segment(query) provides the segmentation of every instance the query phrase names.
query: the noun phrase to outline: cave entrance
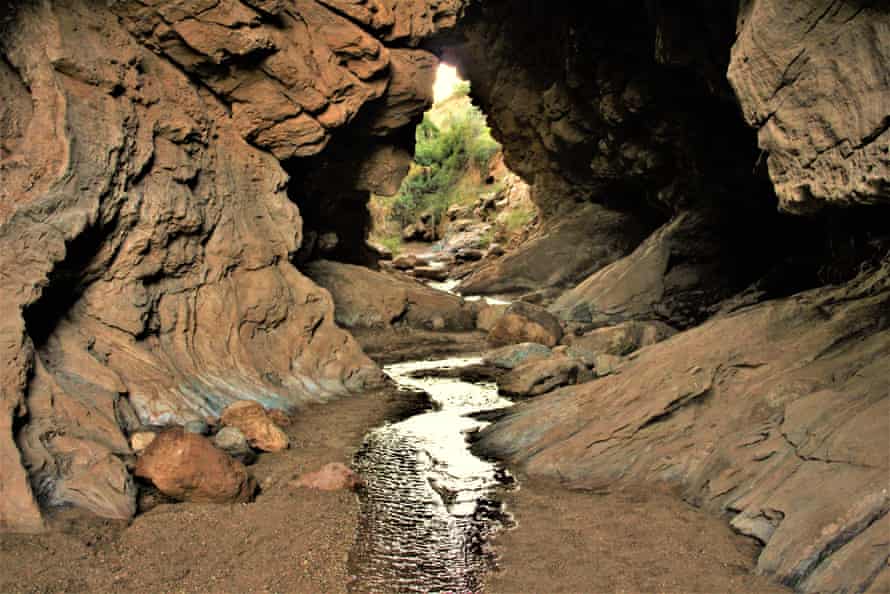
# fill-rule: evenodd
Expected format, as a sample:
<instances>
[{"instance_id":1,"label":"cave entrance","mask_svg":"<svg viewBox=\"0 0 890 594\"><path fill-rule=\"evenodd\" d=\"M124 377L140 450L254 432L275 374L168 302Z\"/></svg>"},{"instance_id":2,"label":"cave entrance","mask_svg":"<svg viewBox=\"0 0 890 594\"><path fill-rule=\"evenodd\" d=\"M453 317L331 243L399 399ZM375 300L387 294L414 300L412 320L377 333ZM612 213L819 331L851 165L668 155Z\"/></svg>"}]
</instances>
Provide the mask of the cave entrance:
<instances>
[{"instance_id":1,"label":"cave entrance","mask_svg":"<svg viewBox=\"0 0 890 594\"><path fill-rule=\"evenodd\" d=\"M506 243L528 232L538 217L537 208L531 199L529 186L506 166L501 145L492 136L486 116L471 99L471 83L460 76L456 67L442 61L438 67L434 87L434 102L416 128L414 157L407 175L393 196L372 195L369 205L372 218L370 242L386 255L425 255L441 264L474 262L488 256L497 257Z\"/></svg>"}]
</instances>

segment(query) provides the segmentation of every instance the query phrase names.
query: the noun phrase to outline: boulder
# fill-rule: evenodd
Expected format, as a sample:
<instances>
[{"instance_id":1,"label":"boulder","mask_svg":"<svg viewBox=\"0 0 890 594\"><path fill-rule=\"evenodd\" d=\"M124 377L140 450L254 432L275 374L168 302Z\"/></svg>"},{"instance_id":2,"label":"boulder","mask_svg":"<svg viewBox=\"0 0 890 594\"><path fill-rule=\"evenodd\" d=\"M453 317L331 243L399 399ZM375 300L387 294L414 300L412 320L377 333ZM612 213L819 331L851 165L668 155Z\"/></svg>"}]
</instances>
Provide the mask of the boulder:
<instances>
[{"instance_id":1,"label":"boulder","mask_svg":"<svg viewBox=\"0 0 890 594\"><path fill-rule=\"evenodd\" d=\"M206 437L193 433L188 433L180 428L173 428L159 434L139 458L134 471L135 476L149 480L163 494L181 501L213 503L233 503L250 501L257 486L242 464L214 446Z\"/></svg>"},{"instance_id":2,"label":"boulder","mask_svg":"<svg viewBox=\"0 0 890 594\"><path fill-rule=\"evenodd\" d=\"M594 358L594 365L593 365L597 377L603 377L615 373L619 368L623 360L623 358L619 356L605 353L599 353Z\"/></svg>"},{"instance_id":3,"label":"boulder","mask_svg":"<svg viewBox=\"0 0 890 594\"><path fill-rule=\"evenodd\" d=\"M361 477L344 464L340 463L328 463L319 470L309 473L305 473L290 483L292 487L301 488L307 488L326 491L345 490L354 490L362 486L364 482Z\"/></svg>"},{"instance_id":4,"label":"boulder","mask_svg":"<svg viewBox=\"0 0 890 594\"><path fill-rule=\"evenodd\" d=\"M587 378L586 368L579 362L567 357L555 356L546 359L534 358L520 364L498 379L498 387L500 392L507 396L521 398L537 396L551 391L557 388L577 383L580 378Z\"/></svg>"},{"instance_id":5,"label":"boulder","mask_svg":"<svg viewBox=\"0 0 890 594\"><path fill-rule=\"evenodd\" d=\"M426 279L440 282L448 279L449 273L448 269L444 267L428 266L416 266L412 271L413 275L418 278Z\"/></svg>"},{"instance_id":6,"label":"boulder","mask_svg":"<svg viewBox=\"0 0 890 594\"><path fill-rule=\"evenodd\" d=\"M488 336L488 340L492 345L497 346L527 342L536 342L552 347L558 344L564 334L558 319L541 307L522 302L515 302L508 307L504 314L491 329Z\"/></svg>"},{"instance_id":7,"label":"boulder","mask_svg":"<svg viewBox=\"0 0 890 594\"><path fill-rule=\"evenodd\" d=\"M228 454L246 464L250 463L255 459L255 455L242 431L235 427L228 426L222 428L211 438L214 445Z\"/></svg>"},{"instance_id":8,"label":"boulder","mask_svg":"<svg viewBox=\"0 0 890 594\"><path fill-rule=\"evenodd\" d=\"M464 294L520 294L547 288L565 289L579 282L592 273L628 254L643 240L651 227L641 224L629 215L591 204L562 213L547 221L516 249L499 258L486 263L461 281L458 290Z\"/></svg>"},{"instance_id":9,"label":"boulder","mask_svg":"<svg viewBox=\"0 0 890 594\"><path fill-rule=\"evenodd\" d=\"M486 254L480 249L464 248L455 253L454 260L461 262L473 262L481 260Z\"/></svg>"},{"instance_id":10,"label":"boulder","mask_svg":"<svg viewBox=\"0 0 890 594\"><path fill-rule=\"evenodd\" d=\"M278 426L282 428L289 427L295 422L294 417L281 409L276 408L266 409L267 416Z\"/></svg>"},{"instance_id":11,"label":"boulder","mask_svg":"<svg viewBox=\"0 0 890 594\"><path fill-rule=\"evenodd\" d=\"M509 306L508 304L490 304L480 300L480 305L477 312L476 323L476 328L486 332L490 331L498 321L504 314Z\"/></svg>"},{"instance_id":12,"label":"boulder","mask_svg":"<svg viewBox=\"0 0 890 594\"><path fill-rule=\"evenodd\" d=\"M676 330L663 322L653 321L641 322L631 321L608 327L596 329L581 336L566 336L563 340L564 344L569 345L571 356L579 358L592 365L592 360L599 354L605 354L623 356L642 348L664 340L676 334Z\"/></svg>"},{"instance_id":13,"label":"boulder","mask_svg":"<svg viewBox=\"0 0 890 594\"><path fill-rule=\"evenodd\" d=\"M399 270L408 270L422 264L422 260L413 254L403 254L405 255L400 255L392 260L392 266Z\"/></svg>"},{"instance_id":14,"label":"boulder","mask_svg":"<svg viewBox=\"0 0 890 594\"><path fill-rule=\"evenodd\" d=\"M537 343L522 343L508 346L486 352L483 356L483 361L488 364L503 369L512 369L532 359L548 358L553 355L553 350L545 345Z\"/></svg>"},{"instance_id":15,"label":"boulder","mask_svg":"<svg viewBox=\"0 0 890 594\"><path fill-rule=\"evenodd\" d=\"M276 452L289 448L289 439L286 433L271 420L262 405L254 401L242 400L229 405L223 412L220 421L223 426L234 427L238 429L243 433L251 447L268 452Z\"/></svg>"},{"instance_id":16,"label":"boulder","mask_svg":"<svg viewBox=\"0 0 890 594\"><path fill-rule=\"evenodd\" d=\"M450 331L475 330L475 305L464 301L458 296L433 289L404 276L371 270L364 267L328 261L318 260L306 266L306 272L312 279L331 293L334 299L336 320L341 326L351 330L362 329L387 329L395 325L426 329L439 325L438 318L445 323L438 329Z\"/></svg>"}]
</instances>

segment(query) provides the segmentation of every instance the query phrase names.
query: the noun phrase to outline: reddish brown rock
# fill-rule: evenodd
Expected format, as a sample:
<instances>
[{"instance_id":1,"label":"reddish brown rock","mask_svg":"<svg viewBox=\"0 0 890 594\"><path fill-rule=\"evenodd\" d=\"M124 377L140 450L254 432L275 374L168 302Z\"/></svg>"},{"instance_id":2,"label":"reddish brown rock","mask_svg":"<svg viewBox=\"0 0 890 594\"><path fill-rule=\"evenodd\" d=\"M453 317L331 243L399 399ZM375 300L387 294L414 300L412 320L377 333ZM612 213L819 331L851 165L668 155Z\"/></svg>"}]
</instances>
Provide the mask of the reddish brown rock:
<instances>
[{"instance_id":1,"label":"reddish brown rock","mask_svg":"<svg viewBox=\"0 0 890 594\"><path fill-rule=\"evenodd\" d=\"M290 414L280 409L272 408L274 409L266 409L266 413L268 417L273 423L279 427L284 428L291 426L295 422L295 418Z\"/></svg>"},{"instance_id":2,"label":"reddish brown rock","mask_svg":"<svg viewBox=\"0 0 890 594\"><path fill-rule=\"evenodd\" d=\"M343 490L355 490L364 484L362 478L343 463L330 463L316 471L304 474L290 483L292 487L314 489L326 491Z\"/></svg>"},{"instance_id":3,"label":"reddish brown rock","mask_svg":"<svg viewBox=\"0 0 890 594\"><path fill-rule=\"evenodd\" d=\"M563 335L563 331L558 319L543 308L525 302L516 302L508 307L506 311L489 331L488 340L492 345L497 346L527 342L534 343L539 343L549 347L557 346Z\"/></svg>"},{"instance_id":4,"label":"reddish brown rock","mask_svg":"<svg viewBox=\"0 0 890 594\"><path fill-rule=\"evenodd\" d=\"M251 447L268 452L277 452L288 448L290 443L287 434L277 425L272 420L262 405L254 401L238 401L227 407L223 412L220 421L223 426L229 426L237 428L243 433Z\"/></svg>"},{"instance_id":5,"label":"reddish brown rock","mask_svg":"<svg viewBox=\"0 0 890 594\"><path fill-rule=\"evenodd\" d=\"M200 435L184 432L180 427L160 433L139 459L134 472L136 476L149 480L165 495L183 501L210 503L236 503L250 501L257 486L242 464L236 461L217 448L206 438Z\"/></svg>"},{"instance_id":6,"label":"reddish brown rock","mask_svg":"<svg viewBox=\"0 0 890 594\"><path fill-rule=\"evenodd\" d=\"M579 362L571 358L556 355L546 358L534 358L521 363L502 376L497 379L498 387L500 392L505 395L518 398L527 398L541 395L560 387L578 383L579 379L586 379L586 368Z\"/></svg>"}]
</instances>

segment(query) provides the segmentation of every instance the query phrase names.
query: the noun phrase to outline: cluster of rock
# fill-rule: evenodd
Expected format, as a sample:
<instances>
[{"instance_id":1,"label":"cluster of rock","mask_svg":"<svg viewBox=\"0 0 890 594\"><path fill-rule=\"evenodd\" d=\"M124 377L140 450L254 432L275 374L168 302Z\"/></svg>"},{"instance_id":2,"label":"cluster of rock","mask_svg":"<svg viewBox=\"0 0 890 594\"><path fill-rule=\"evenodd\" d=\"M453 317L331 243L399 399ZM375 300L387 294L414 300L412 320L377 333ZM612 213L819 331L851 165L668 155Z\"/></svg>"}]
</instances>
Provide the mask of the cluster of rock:
<instances>
[{"instance_id":1,"label":"cluster of rock","mask_svg":"<svg viewBox=\"0 0 890 594\"><path fill-rule=\"evenodd\" d=\"M156 432L138 431L130 437L131 447L138 456L133 475L149 482L164 495L179 501L226 503L244 502L251 500L256 490L256 483L244 466L253 461L257 452L281 452L290 446L289 438L281 426L290 424L290 417L279 409L268 410L255 401L238 401L228 406L219 419L213 419L209 422L193 420L180 427L167 428Z\"/></svg>"}]
</instances>

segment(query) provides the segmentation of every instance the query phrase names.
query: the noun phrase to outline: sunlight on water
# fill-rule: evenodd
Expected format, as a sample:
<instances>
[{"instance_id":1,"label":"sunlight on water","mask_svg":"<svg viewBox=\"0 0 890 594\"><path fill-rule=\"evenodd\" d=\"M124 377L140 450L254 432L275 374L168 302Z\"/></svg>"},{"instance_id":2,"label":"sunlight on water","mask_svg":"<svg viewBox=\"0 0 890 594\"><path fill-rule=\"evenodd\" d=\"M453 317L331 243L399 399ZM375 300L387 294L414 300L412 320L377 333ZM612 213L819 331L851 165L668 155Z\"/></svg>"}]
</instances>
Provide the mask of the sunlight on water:
<instances>
[{"instance_id":1,"label":"sunlight on water","mask_svg":"<svg viewBox=\"0 0 890 594\"><path fill-rule=\"evenodd\" d=\"M504 484L506 474L494 464L475 457L468 449L466 434L487 424L467 417L469 413L509 406L511 402L500 397L494 384L473 384L450 378L416 378L410 376L422 370L460 367L480 363L480 359L466 359L403 363L386 367L385 371L403 388L426 391L439 408L372 431L356 456L355 467L366 480L367 487L360 496L362 514L356 542L351 555L351 565L356 578L351 587L352 592L479 592L482 588L481 576L493 563L485 545L486 537L502 523L500 504L491 498L491 490Z\"/></svg>"}]
</instances>

